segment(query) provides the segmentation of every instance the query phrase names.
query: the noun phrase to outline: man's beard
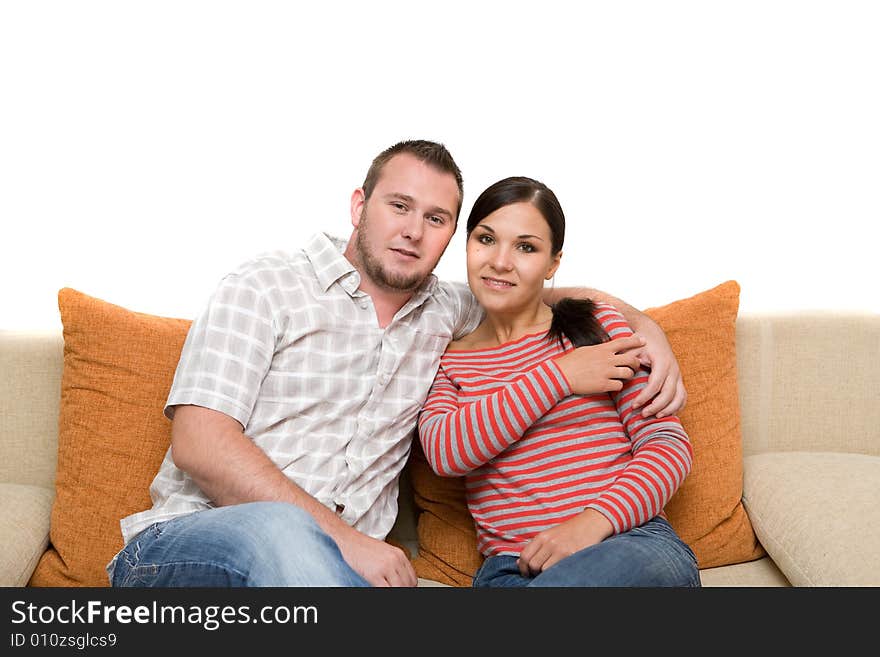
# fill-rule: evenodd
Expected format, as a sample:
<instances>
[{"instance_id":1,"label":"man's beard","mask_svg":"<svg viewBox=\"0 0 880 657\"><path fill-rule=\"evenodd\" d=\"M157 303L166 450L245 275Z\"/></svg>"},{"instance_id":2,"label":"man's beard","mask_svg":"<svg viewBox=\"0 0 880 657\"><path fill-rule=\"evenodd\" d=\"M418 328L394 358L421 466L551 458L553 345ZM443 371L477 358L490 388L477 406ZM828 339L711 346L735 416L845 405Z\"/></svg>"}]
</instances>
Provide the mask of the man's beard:
<instances>
[{"instance_id":1,"label":"man's beard","mask_svg":"<svg viewBox=\"0 0 880 657\"><path fill-rule=\"evenodd\" d=\"M408 274L400 274L388 271L376 257L370 251L366 236L367 218L366 210L364 208L359 224L355 241L356 251L365 275L376 284L385 289L396 292L412 292L422 285L426 277L418 273Z\"/></svg>"}]
</instances>

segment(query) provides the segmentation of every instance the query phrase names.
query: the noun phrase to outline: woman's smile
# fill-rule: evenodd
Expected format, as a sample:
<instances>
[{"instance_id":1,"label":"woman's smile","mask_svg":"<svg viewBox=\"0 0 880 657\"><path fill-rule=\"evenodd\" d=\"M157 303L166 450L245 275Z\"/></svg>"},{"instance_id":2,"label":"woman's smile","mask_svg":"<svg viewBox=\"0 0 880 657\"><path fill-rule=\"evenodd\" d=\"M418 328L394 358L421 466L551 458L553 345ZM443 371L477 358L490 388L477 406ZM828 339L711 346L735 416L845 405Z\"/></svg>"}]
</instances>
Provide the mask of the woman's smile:
<instances>
[{"instance_id":1,"label":"woman's smile","mask_svg":"<svg viewBox=\"0 0 880 657\"><path fill-rule=\"evenodd\" d=\"M491 289L500 290L506 290L511 288L515 286L515 283L497 278L483 276L481 279L485 285Z\"/></svg>"}]
</instances>

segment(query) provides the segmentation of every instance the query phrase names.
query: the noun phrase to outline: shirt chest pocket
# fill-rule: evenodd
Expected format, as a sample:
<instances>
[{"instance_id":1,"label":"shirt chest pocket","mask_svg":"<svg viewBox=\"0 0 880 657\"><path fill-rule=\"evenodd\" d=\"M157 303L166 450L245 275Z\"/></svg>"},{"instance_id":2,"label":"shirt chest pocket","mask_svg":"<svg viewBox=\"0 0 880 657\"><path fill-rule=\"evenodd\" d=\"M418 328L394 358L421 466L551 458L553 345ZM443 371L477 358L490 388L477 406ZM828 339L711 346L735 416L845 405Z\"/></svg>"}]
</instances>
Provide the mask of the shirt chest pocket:
<instances>
[{"instance_id":1,"label":"shirt chest pocket","mask_svg":"<svg viewBox=\"0 0 880 657\"><path fill-rule=\"evenodd\" d=\"M398 369L395 377L398 390L402 397L416 402L420 405L424 402L438 368L441 357L450 341L450 337L417 331L412 333L408 347L401 356Z\"/></svg>"}]
</instances>

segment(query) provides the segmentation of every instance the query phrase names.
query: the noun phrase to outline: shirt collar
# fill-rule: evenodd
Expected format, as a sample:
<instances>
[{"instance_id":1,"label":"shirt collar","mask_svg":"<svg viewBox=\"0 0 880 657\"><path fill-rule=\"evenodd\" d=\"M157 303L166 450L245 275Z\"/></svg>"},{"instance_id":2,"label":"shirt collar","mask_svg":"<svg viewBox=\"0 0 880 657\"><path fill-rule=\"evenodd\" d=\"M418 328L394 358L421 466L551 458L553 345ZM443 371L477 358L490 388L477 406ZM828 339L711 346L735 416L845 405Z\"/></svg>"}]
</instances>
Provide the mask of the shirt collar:
<instances>
[{"instance_id":1,"label":"shirt collar","mask_svg":"<svg viewBox=\"0 0 880 657\"><path fill-rule=\"evenodd\" d=\"M360 283L360 275L352 264L343 254L346 247L346 241L321 232L314 234L306 244L303 250L313 267L317 279L322 291L326 292L332 284L339 281L340 285L350 295L354 295Z\"/></svg>"}]
</instances>

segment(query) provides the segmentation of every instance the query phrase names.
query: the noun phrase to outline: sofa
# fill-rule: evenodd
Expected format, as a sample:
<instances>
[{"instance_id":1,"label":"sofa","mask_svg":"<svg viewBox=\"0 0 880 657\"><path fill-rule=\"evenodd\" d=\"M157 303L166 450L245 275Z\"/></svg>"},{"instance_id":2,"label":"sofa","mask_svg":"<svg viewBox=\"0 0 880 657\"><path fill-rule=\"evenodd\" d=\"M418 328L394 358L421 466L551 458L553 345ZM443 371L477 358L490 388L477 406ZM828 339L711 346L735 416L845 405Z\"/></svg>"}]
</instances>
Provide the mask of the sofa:
<instances>
[{"instance_id":1,"label":"sofa","mask_svg":"<svg viewBox=\"0 0 880 657\"><path fill-rule=\"evenodd\" d=\"M880 586L880 389L875 372L880 355L880 316L871 313L805 311L801 312L739 314L735 315L735 378L738 403L735 414L738 448L726 450L726 458L733 454L736 484L741 484L741 503L754 543L745 554L720 565L701 567L701 581L706 587ZM34 574L55 548L54 560L61 563L74 559L61 550L64 506L56 497L62 494L59 453L63 454L65 473L75 468L79 478L90 463L70 456L71 427L85 427L89 419L64 410L74 396L100 384L73 383L63 368L74 366L67 359L77 337L62 307L65 329L61 331L24 332L0 331L0 582L2 586L56 585L59 580L47 580ZM406 548L416 562L425 548L420 532L426 492L415 490L413 472L408 467L400 483L399 516L388 540ZM91 483L74 502L81 513L70 533L76 540L91 533L88 522L109 495ZM420 586L449 585L448 578L431 576L439 570L419 568ZM689 404L711 403L689 387ZM145 490L139 490L132 508L148 506ZM90 582L69 577L68 585L101 585L100 579ZM110 467L120 470L133 458L124 455ZM113 534L113 517L101 532ZM155 472L156 461L150 463L145 472ZM100 554L96 563L105 563L106 554ZM169 342L159 335L157 345Z\"/></svg>"}]
</instances>

